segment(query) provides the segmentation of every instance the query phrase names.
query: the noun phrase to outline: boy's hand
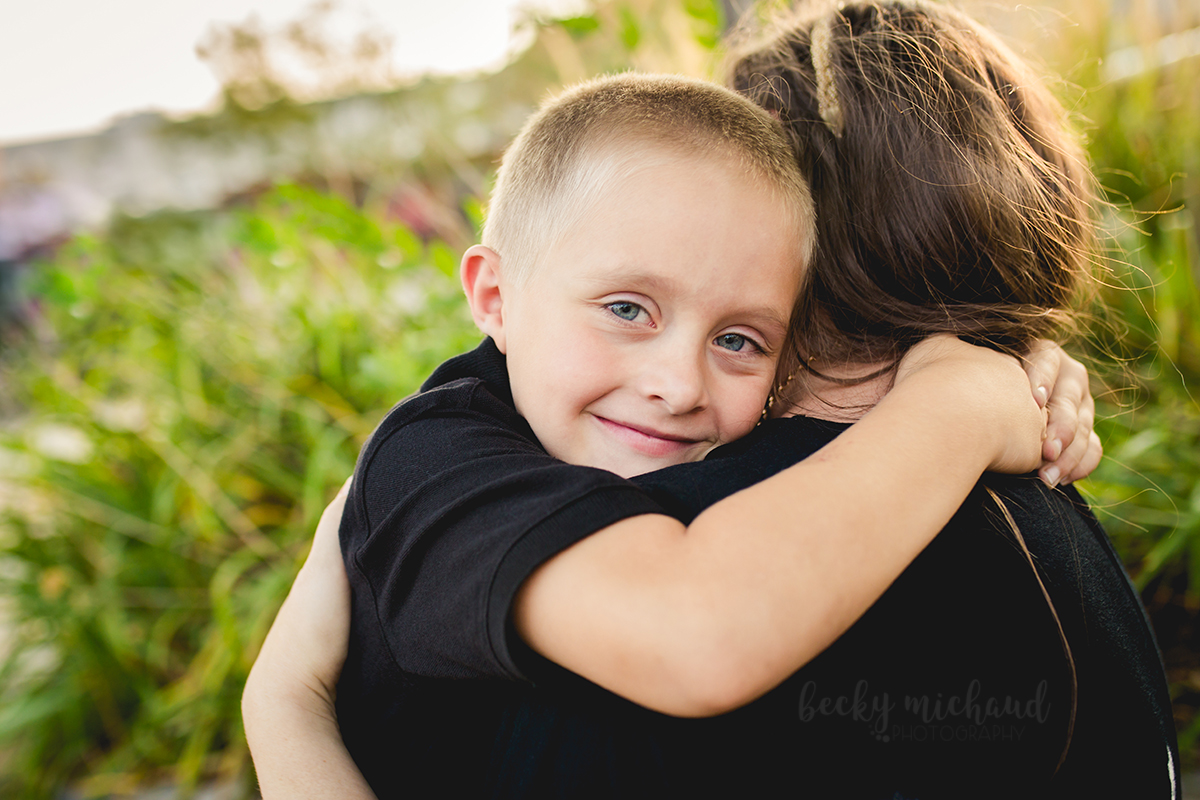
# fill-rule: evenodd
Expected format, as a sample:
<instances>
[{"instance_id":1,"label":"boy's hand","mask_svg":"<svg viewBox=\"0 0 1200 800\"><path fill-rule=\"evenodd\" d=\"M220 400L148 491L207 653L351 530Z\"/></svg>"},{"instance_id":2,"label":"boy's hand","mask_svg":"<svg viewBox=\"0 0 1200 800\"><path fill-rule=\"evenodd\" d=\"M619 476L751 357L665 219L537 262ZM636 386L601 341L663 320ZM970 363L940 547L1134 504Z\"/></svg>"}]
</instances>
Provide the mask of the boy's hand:
<instances>
[{"instance_id":1,"label":"boy's hand","mask_svg":"<svg viewBox=\"0 0 1200 800\"><path fill-rule=\"evenodd\" d=\"M1084 478L1096 468L1103 453L1101 442L1094 431L1095 405L1090 391L1088 374L1085 367L1052 341L1038 340L1025 358L1024 365L1038 403L1046 409L1049 417L1042 454L1044 460L1038 475L1051 486Z\"/></svg>"},{"instance_id":2,"label":"boy's hand","mask_svg":"<svg viewBox=\"0 0 1200 800\"><path fill-rule=\"evenodd\" d=\"M1030 386L1030 380L1022 370L1016 359L987 348L970 345L951 335L937 335L926 339L911 349L902 360L897 371L896 386L908 380L921 380L930 400L949 414L959 409L968 411L986 427L981 429L991 441L988 470L1012 474L1021 474L1039 468L1042 463L1042 449L1046 427L1046 413L1036 400Z\"/></svg>"},{"instance_id":3,"label":"boy's hand","mask_svg":"<svg viewBox=\"0 0 1200 800\"><path fill-rule=\"evenodd\" d=\"M285 668L298 682L295 689L300 691L301 685L322 705L328 705L332 717L337 684L346 655L349 637L350 591L338 539L338 531L350 484L348 479L322 514L316 530L312 547L267 637L255 669L261 664L279 670Z\"/></svg>"},{"instance_id":4,"label":"boy's hand","mask_svg":"<svg viewBox=\"0 0 1200 800\"><path fill-rule=\"evenodd\" d=\"M349 479L321 516L311 550L273 624L247 680L242 705L245 729L264 800L297 800L374 800L374 795L345 748L340 736L334 705L336 686L347 652L350 623L350 592L338 541L338 530L350 483Z\"/></svg>"}]
</instances>

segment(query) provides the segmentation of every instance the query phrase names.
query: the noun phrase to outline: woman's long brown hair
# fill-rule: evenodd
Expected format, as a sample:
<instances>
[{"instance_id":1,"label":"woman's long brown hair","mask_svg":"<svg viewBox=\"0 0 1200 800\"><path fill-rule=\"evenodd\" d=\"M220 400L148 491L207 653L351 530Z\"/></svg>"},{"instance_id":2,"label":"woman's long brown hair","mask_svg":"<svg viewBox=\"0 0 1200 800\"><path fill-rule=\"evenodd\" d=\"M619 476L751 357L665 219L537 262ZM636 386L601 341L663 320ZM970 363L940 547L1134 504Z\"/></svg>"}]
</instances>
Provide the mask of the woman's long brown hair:
<instances>
[{"instance_id":1,"label":"woman's long brown hair","mask_svg":"<svg viewBox=\"0 0 1200 800\"><path fill-rule=\"evenodd\" d=\"M943 6L908 2L846 4L823 14L798 14L778 22L771 34L733 49L729 84L778 116L786 127L818 208L818 249L797 309L795 354L833 364L877 364L898 360L911 346L932 333L950 333L1020 355L1033 340L1057 333L1070 318L1071 299L1088 280L1095 250L1091 175L1061 106L1029 68L989 32L959 12ZM826 32L826 82L838 100L840 123L836 132L822 116L810 42L816 24ZM783 366L782 375L794 372L795 363Z\"/></svg>"},{"instance_id":2,"label":"woman's long brown hair","mask_svg":"<svg viewBox=\"0 0 1200 800\"><path fill-rule=\"evenodd\" d=\"M886 373L913 344L934 333L950 333L1021 357L1035 339L1058 335L1072 319L1072 300L1092 284L1095 244L1092 177L1062 107L1035 74L991 33L956 10L941 5L903 0L809 7L777 20L768 30L731 47L729 84L780 118L788 132L817 208L817 248L795 311L791 346L779 374L796 376L802 392L806 373L820 375L821 364L885 366L868 377ZM1071 710L1060 767L1070 745L1076 709L1075 663L1061 623L1018 527L1000 497L990 493L1037 577L1056 624L1071 676Z\"/></svg>"}]
</instances>

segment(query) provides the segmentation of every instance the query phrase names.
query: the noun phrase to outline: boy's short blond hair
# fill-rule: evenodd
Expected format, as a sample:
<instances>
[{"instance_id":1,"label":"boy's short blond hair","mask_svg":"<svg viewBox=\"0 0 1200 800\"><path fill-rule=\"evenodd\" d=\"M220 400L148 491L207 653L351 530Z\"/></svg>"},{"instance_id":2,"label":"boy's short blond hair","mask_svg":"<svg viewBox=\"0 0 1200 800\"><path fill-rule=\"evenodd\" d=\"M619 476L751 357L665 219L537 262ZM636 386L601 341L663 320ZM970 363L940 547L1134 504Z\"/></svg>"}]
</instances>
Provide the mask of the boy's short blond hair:
<instances>
[{"instance_id":1,"label":"boy's short blond hair","mask_svg":"<svg viewBox=\"0 0 1200 800\"><path fill-rule=\"evenodd\" d=\"M506 278L517 283L528 278L544 253L591 208L603 193L636 171L671 158L691 157L729 163L758 179L794 212L798 269L806 265L811 254L815 227L812 199L778 121L745 98L716 84L677 76L625 73L584 82L549 100L527 123L504 155L484 225L481 243L498 252Z\"/></svg>"}]
</instances>

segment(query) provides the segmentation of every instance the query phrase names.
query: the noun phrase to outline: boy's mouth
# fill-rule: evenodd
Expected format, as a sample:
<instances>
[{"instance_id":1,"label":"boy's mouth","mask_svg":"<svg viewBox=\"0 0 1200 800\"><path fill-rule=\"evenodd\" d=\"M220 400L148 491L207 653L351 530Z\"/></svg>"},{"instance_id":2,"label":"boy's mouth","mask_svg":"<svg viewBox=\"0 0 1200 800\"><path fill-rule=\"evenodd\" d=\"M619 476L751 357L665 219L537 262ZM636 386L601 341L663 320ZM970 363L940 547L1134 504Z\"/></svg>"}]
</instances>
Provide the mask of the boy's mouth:
<instances>
[{"instance_id":1,"label":"boy's mouth","mask_svg":"<svg viewBox=\"0 0 1200 800\"><path fill-rule=\"evenodd\" d=\"M608 432L624 444L650 457L660 458L675 455L692 448L703 441L693 438L665 432L637 424L619 422L600 416L594 416Z\"/></svg>"}]
</instances>

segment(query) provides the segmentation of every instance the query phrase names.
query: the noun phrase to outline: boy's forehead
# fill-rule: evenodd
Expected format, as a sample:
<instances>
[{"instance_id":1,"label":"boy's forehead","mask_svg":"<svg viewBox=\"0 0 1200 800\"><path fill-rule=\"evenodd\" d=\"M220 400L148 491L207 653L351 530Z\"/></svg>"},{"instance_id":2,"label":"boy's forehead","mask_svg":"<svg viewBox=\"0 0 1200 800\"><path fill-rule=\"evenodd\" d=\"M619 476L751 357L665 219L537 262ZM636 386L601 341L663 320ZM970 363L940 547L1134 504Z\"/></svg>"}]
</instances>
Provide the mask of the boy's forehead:
<instances>
[{"instance_id":1,"label":"boy's forehead","mask_svg":"<svg viewBox=\"0 0 1200 800\"><path fill-rule=\"evenodd\" d=\"M631 292L671 303L674 308L707 315L714 323L738 318L741 323L761 326L765 332L787 329L802 266L795 226L788 224L788 206L751 174L727 159L682 160L675 158L630 172L620 184L609 187L546 254L540 273L555 284L564 280L588 296L599 297L618 292Z\"/></svg>"},{"instance_id":2,"label":"boy's forehead","mask_svg":"<svg viewBox=\"0 0 1200 800\"><path fill-rule=\"evenodd\" d=\"M629 190L629 184L648 172L670 170L673 182L686 184L688 193L698 196L722 191L712 180L715 173L736 176L744 191L748 191L769 202L790 206L799 201L781 183L778 177L770 174L749 158L735 143L716 140L708 143L674 142L660 138L629 134L600 143L580 154L574 168L575 178L563 184L565 196L558 199L594 206L620 192Z\"/></svg>"},{"instance_id":3,"label":"boy's forehead","mask_svg":"<svg viewBox=\"0 0 1200 800\"><path fill-rule=\"evenodd\" d=\"M542 229L545 237L526 279L549 278L568 273L593 285L597 291L635 291L634 286L681 295L680 281L699 281L698 272L663 273L663 261L675 261L677 253L688 250L703 260L705 243L713 237L731 233L781 256L793 266L786 276L776 272L761 285L755 285L760 265L736 252L728 253L728 270L741 279L720 281L725 289L738 293L737 298L727 297L725 307L742 300L742 307L769 310L754 315L770 328L788 325L797 282L806 259L807 230L778 183L723 148L715 150L671 146L634 137L628 149L618 148L611 142L595 151L593 164L583 166L572 196L557 205L557 217ZM691 222L698 216L706 220L699 228Z\"/></svg>"}]
</instances>

